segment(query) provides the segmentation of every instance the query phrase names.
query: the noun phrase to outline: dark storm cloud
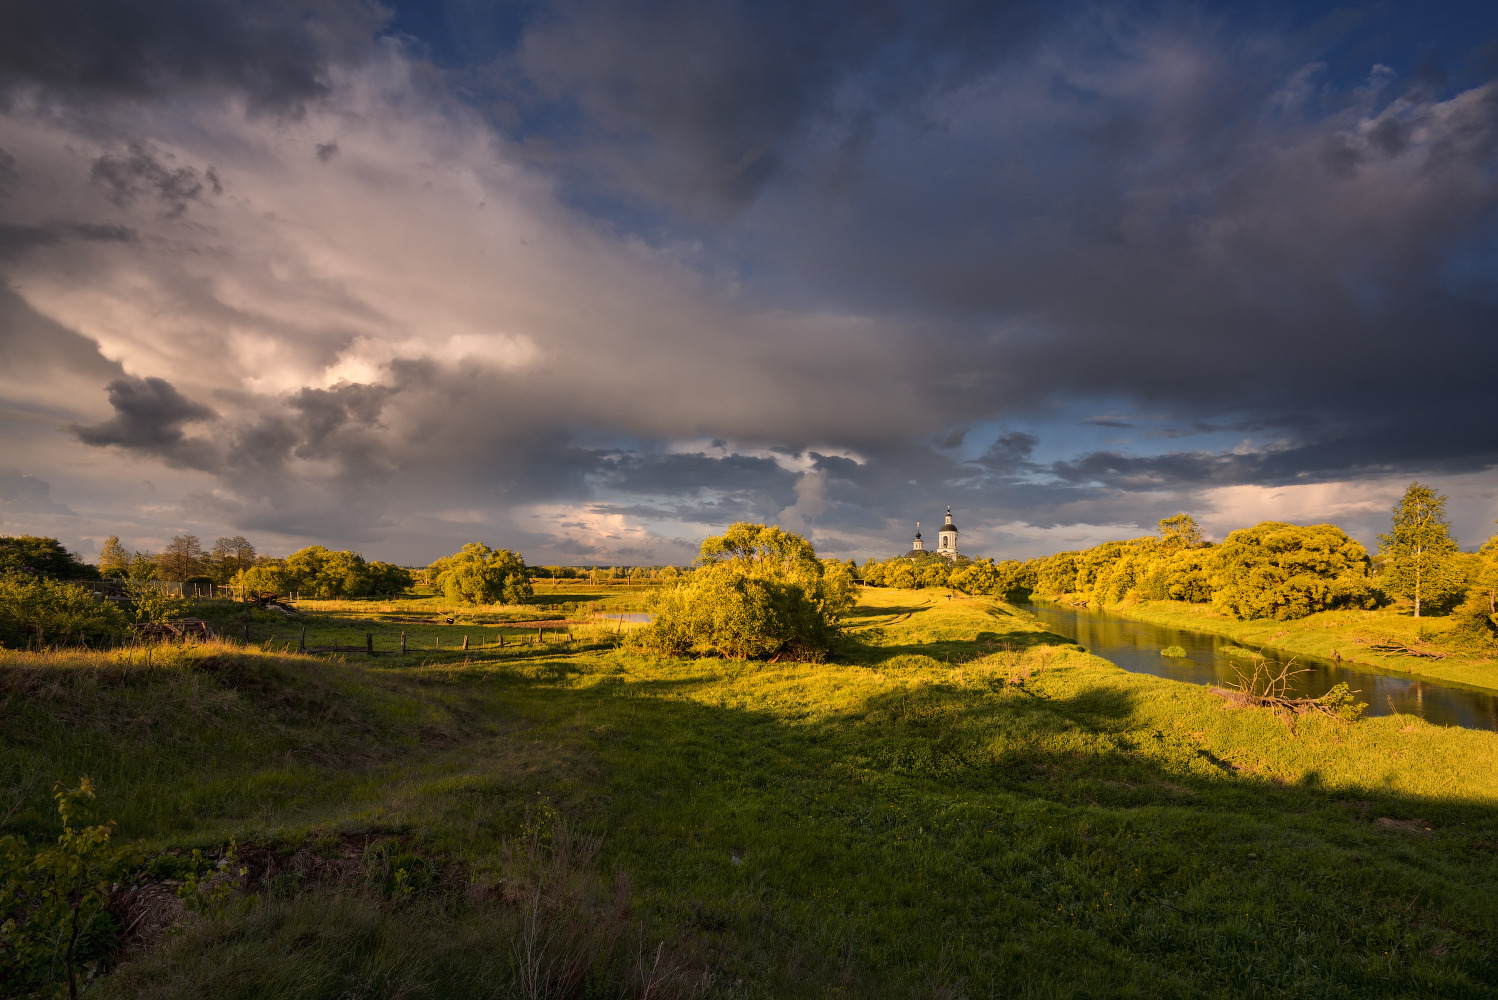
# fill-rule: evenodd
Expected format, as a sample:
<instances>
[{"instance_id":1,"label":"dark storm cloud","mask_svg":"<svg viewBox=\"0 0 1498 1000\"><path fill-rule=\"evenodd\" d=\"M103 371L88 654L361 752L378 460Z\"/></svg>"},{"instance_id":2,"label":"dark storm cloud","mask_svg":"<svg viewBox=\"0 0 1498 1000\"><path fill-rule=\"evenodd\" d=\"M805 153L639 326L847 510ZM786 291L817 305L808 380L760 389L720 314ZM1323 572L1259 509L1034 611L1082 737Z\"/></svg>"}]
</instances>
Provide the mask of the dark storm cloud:
<instances>
[{"instance_id":1,"label":"dark storm cloud","mask_svg":"<svg viewBox=\"0 0 1498 1000\"><path fill-rule=\"evenodd\" d=\"M783 468L772 459L734 454L719 457L703 453L663 454L621 453L608 459L605 465L612 485L629 492L675 496L694 493L706 489L772 493L788 503L797 474Z\"/></svg>"},{"instance_id":2,"label":"dark storm cloud","mask_svg":"<svg viewBox=\"0 0 1498 1000\"><path fill-rule=\"evenodd\" d=\"M529 127L572 114L586 125L546 135L551 154L581 153L608 170L612 182L672 200L742 206L784 174L810 129L830 130L847 154L857 152L876 117L964 83L1027 38L1034 26L1033 5L1024 2L872 0L808 3L785 0L704 4L676 0L630 5L586 0L553 5L525 34L515 63L542 100Z\"/></svg>"},{"instance_id":3,"label":"dark storm cloud","mask_svg":"<svg viewBox=\"0 0 1498 1000\"><path fill-rule=\"evenodd\" d=\"M1017 472L1031 465L1031 456L1039 441L1036 436L1025 432L1016 431L1000 435L976 461L981 465L997 473L1012 473Z\"/></svg>"},{"instance_id":4,"label":"dark storm cloud","mask_svg":"<svg viewBox=\"0 0 1498 1000\"><path fill-rule=\"evenodd\" d=\"M289 112L327 93L329 62L354 39L367 38L384 17L377 5L365 2L248 0L19 0L0 6L0 89L34 85L66 98L93 99L174 97L187 89L214 89L245 93L252 107Z\"/></svg>"},{"instance_id":5,"label":"dark storm cloud","mask_svg":"<svg viewBox=\"0 0 1498 1000\"><path fill-rule=\"evenodd\" d=\"M22 256L31 250L72 240L95 242L132 243L138 241L140 235L132 228L123 225L50 221L39 225L0 223L0 261Z\"/></svg>"},{"instance_id":6,"label":"dark storm cloud","mask_svg":"<svg viewBox=\"0 0 1498 1000\"><path fill-rule=\"evenodd\" d=\"M74 331L38 313L10 288L0 285L0 369L13 376L38 385L62 386L69 376L89 381L92 387L122 375L120 365L103 357L97 344ZM0 235L0 249L5 245Z\"/></svg>"},{"instance_id":7,"label":"dark storm cloud","mask_svg":"<svg viewBox=\"0 0 1498 1000\"><path fill-rule=\"evenodd\" d=\"M123 209L142 195L153 197L164 207L168 216L179 216L186 211L188 202L199 200L207 190L218 196L223 193L218 175L211 166L202 171L190 166L172 166L170 155L156 154L145 143L131 143L124 155L101 155L91 166L91 180L105 190L110 201Z\"/></svg>"},{"instance_id":8,"label":"dark storm cloud","mask_svg":"<svg viewBox=\"0 0 1498 1000\"><path fill-rule=\"evenodd\" d=\"M210 470L217 466L214 449L205 442L186 438L183 429L185 424L215 420L217 415L212 409L189 400L167 381L156 377L136 378L125 377L111 382L107 388L109 402L117 414L112 419L96 425L76 425L70 428L79 441L92 446L117 446L126 450L158 457L175 466Z\"/></svg>"}]
</instances>

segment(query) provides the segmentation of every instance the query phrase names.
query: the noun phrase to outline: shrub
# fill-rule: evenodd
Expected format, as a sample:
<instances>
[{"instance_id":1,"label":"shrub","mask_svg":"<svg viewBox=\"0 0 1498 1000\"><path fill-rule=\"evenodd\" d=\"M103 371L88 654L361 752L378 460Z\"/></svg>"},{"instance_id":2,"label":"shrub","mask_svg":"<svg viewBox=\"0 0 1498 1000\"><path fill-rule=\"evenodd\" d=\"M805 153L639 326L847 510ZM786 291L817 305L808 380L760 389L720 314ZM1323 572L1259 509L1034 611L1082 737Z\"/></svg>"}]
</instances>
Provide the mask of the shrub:
<instances>
[{"instance_id":1,"label":"shrub","mask_svg":"<svg viewBox=\"0 0 1498 1000\"><path fill-rule=\"evenodd\" d=\"M112 882L140 860L134 853L117 849L111 843L114 823L75 828L95 790L86 776L75 789L56 788L55 796L63 828L56 845L33 853L28 844L13 836L0 837L0 913L6 917L0 925L0 993L9 996L42 991L77 996L79 965L105 957L117 930L105 907Z\"/></svg>"},{"instance_id":2,"label":"shrub","mask_svg":"<svg viewBox=\"0 0 1498 1000\"><path fill-rule=\"evenodd\" d=\"M10 574L0 578L0 644L19 648L29 643L69 644L85 640L96 641L121 635L127 624L125 614L112 604L97 597L88 586Z\"/></svg>"},{"instance_id":3,"label":"shrub","mask_svg":"<svg viewBox=\"0 0 1498 1000\"><path fill-rule=\"evenodd\" d=\"M801 537L766 525L739 523L702 543L700 565L684 582L665 586L652 600L653 622L634 633L631 641L643 649L670 656L693 652L741 659L786 656L815 660L824 655L838 633L842 617L855 601L856 588L847 564L817 559L813 547Z\"/></svg>"},{"instance_id":4,"label":"shrub","mask_svg":"<svg viewBox=\"0 0 1498 1000\"><path fill-rule=\"evenodd\" d=\"M1170 658L1183 658L1187 656L1185 649L1177 645L1172 645L1161 649L1161 655Z\"/></svg>"}]
</instances>

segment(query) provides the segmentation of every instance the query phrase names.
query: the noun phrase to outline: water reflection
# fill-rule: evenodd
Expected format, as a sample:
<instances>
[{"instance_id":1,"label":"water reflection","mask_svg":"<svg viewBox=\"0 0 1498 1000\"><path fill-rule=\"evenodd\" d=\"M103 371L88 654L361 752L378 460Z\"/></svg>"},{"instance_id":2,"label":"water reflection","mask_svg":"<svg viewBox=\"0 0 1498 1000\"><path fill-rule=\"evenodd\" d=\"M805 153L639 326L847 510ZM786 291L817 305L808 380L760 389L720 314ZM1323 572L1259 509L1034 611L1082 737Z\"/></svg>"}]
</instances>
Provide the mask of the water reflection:
<instances>
[{"instance_id":1,"label":"water reflection","mask_svg":"<svg viewBox=\"0 0 1498 1000\"><path fill-rule=\"evenodd\" d=\"M1223 685L1238 680L1232 664L1246 662L1223 653L1221 649L1237 645L1225 637L1135 621L1104 612L1058 605L1021 604L1049 629L1128 670L1196 684ZM1308 668L1291 683L1296 696L1320 696L1342 681L1359 692L1357 700L1368 702L1367 715L1399 714L1416 716L1436 724L1498 730L1498 693L1382 672L1368 666L1354 666L1300 654L1294 658L1297 667ZM1160 656L1161 648L1181 646L1188 654L1183 659ZM1279 665L1287 658L1266 652L1266 660Z\"/></svg>"}]
</instances>

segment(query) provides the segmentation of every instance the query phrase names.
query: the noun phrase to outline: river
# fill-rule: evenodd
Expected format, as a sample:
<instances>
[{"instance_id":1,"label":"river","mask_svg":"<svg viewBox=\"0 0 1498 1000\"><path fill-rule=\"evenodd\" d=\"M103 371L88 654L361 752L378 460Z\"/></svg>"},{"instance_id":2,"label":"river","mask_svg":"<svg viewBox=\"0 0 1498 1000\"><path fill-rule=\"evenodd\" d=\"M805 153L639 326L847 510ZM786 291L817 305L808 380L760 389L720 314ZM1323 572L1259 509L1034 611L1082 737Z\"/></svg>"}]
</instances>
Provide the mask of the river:
<instances>
[{"instance_id":1,"label":"river","mask_svg":"<svg viewBox=\"0 0 1498 1000\"><path fill-rule=\"evenodd\" d=\"M1023 603L1019 605L1051 630L1125 669L1189 683L1224 686L1237 680L1233 660L1221 650L1238 644L1225 637L1137 621L1109 613L1060 605ZM1377 670L1371 667L1296 654L1295 666L1307 670L1294 678L1291 687L1295 696L1320 696L1342 681L1358 692L1357 699L1368 703L1365 715L1399 714L1419 717L1431 723L1498 731L1498 693ZM1183 659L1161 656L1161 648L1178 645L1188 653ZM1266 651L1266 659L1277 665L1289 657Z\"/></svg>"}]
</instances>

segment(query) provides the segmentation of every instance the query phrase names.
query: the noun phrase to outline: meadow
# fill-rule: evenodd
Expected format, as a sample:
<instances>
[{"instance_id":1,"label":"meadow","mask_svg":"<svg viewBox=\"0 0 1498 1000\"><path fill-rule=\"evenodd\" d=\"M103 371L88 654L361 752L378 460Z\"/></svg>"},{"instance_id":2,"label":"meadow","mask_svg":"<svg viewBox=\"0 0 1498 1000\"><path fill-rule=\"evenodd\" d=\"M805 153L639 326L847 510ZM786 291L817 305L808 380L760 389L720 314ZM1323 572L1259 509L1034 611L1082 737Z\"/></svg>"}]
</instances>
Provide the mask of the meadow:
<instances>
[{"instance_id":1,"label":"meadow","mask_svg":"<svg viewBox=\"0 0 1498 1000\"><path fill-rule=\"evenodd\" d=\"M1206 689L1120 671L994 599L865 588L844 640L823 664L650 658L631 651L619 622L576 625L572 643L519 644L537 607L459 611L434 598L311 605L247 648L231 642L110 652L0 653L0 830L40 842L58 835L50 785L88 774L100 789L95 811L149 859L115 897L120 943L86 993L106 997L798 996L823 997L1492 996L1498 986L1493 950L1498 917L1498 734L1430 726L1414 718L1300 719L1292 730L1268 710L1230 710ZM243 904L183 915L174 891L193 848L220 858L232 841L246 875L234 884ZM304 618L313 635L409 632L433 641L408 657L286 653ZM550 604L622 610L643 599L643 591L575 586ZM516 643L453 648L465 630L515 635ZM426 634L402 619L439 619Z\"/></svg>"}]
</instances>

